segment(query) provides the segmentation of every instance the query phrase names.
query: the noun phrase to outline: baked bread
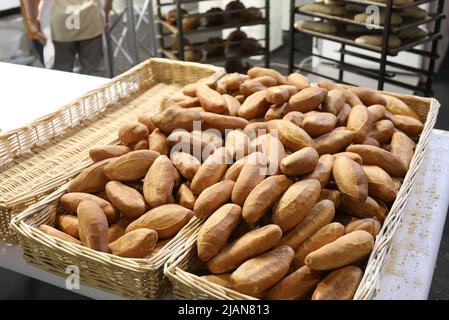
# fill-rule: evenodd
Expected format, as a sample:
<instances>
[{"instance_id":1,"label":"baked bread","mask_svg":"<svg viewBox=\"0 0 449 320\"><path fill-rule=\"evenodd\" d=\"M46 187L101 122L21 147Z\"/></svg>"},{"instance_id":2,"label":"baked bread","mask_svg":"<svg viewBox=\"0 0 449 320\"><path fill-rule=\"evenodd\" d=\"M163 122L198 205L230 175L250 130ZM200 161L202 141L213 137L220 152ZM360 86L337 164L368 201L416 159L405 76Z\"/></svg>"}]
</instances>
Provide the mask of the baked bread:
<instances>
[{"instance_id":1,"label":"baked bread","mask_svg":"<svg viewBox=\"0 0 449 320\"><path fill-rule=\"evenodd\" d=\"M225 42L222 38L218 37L212 37L207 40L205 46L206 55L207 57L218 56L223 55L225 50Z\"/></svg>"},{"instance_id":2,"label":"baked bread","mask_svg":"<svg viewBox=\"0 0 449 320\"><path fill-rule=\"evenodd\" d=\"M165 20L169 23L173 25L176 25L177 17L177 10L175 9L171 10L166 14L166 16ZM182 15L185 15L189 13L186 10L182 9L181 9Z\"/></svg>"},{"instance_id":3,"label":"baked bread","mask_svg":"<svg viewBox=\"0 0 449 320\"><path fill-rule=\"evenodd\" d=\"M227 73L234 73L236 72L241 74L245 74L247 73L249 69L253 68L253 64L252 66L248 61L244 65L239 59L235 58L234 59L230 59L225 62L225 68Z\"/></svg>"},{"instance_id":4,"label":"baked bread","mask_svg":"<svg viewBox=\"0 0 449 320\"><path fill-rule=\"evenodd\" d=\"M393 0L393 5L399 6L402 5L412 4L414 0ZM382 3L386 4L387 2L387 0L370 0L374 2Z\"/></svg>"},{"instance_id":5,"label":"baked bread","mask_svg":"<svg viewBox=\"0 0 449 320\"><path fill-rule=\"evenodd\" d=\"M240 60L236 59L230 59L225 62L225 68L227 73L234 73L236 72L243 73L242 71L244 68L244 66Z\"/></svg>"},{"instance_id":6,"label":"baked bread","mask_svg":"<svg viewBox=\"0 0 449 320\"><path fill-rule=\"evenodd\" d=\"M428 12L425 10L421 8L417 7L409 7L399 12L399 15L404 18L416 19L419 20L426 19L428 15Z\"/></svg>"},{"instance_id":7,"label":"baked bread","mask_svg":"<svg viewBox=\"0 0 449 320\"><path fill-rule=\"evenodd\" d=\"M305 4L300 7L301 11L308 12L317 13L336 16L343 16L346 14L345 7L337 4L312 3L309 3Z\"/></svg>"},{"instance_id":8,"label":"baked bread","mask_svg":"<svg viewBox=\"0 0 449 320\"><path fill-rule=\"evenodd\" d=\"M172 37L172 42L171 46L173 53L177 54L179 49L179 42L178 37ZM188 39L186 38L184 38L184 48L190 48L190 43Z\"/></svg>"},{"instance_id":9,"label":"baked bread","mask_svg":"<svg viewBox=\"0 0 449 320\"><path fill-rule=\"evenodd\" d=\"M239 1L231 1L226 5L225 10L226 11L243 10L246 8L244 4ZM241 12L230 12L232 13L227 13L226 16L229 19L237 19L241 18L242 14Z\"/></svg>"},{"instance_id":10,"label":"baked bread","mask_svg":"<svg viewBox=\"0 0 449 320\"><path fill-rule=\"evenodd\" d=\"M227 47L231 49L238 48L240 47L240 42L248 38L247 34L244 32L240 30L235 30L228 35L226 39L226 43Z\"/></svg>"},{"instance_id":11,"label":"baked bread","mask_svg":"<svg viewBox=\"0 0 449 320\"><path fill-rule=\"evenodd\" d=\"M201 25L201 21L199 17L186 17L182 19L183 30L194 30L200 27ZM173 25L177 25L177 12L174 8L174 10L170 10L167 14L165 20L169 23ZM183 16L188 14L187 10L182 9L181 11Z\"/></svg>"},{"instance_id":12,"label":"baked bread","mask_svg":"<svg viewBox=\"0 0 449 320\"><path fill-rule=\"evenodd\" d=\"M206 25L209 26L215 26L224 24L224 12L221 8L215 7L206 11L207 14L213 14L211 15L206 16Z\"/></svg>"},{"instance_id":13,"label":"baked bread","mask_svg":"<svg viewBox=\"0 0 449 320\"><path fill-rule=\"evenodd\" d=\"M295 28L298 29L304 29L316 32L319 32L327 34L333 34L337 33L338 29L335 24L331 22L319 21L297 21L295 24Z\"/></svg>"},{"instance_id":14,"label":"baked bread","mask_svg":"<svg viewBox=\"0 0 449 320\"><path fill-rule=\"evenodd\" d=\"M349 24L345 26L345 28L346 32L354 34L361 34L366 33L367 29L365 27L354 25Z\"/></svg>"},{"instance_id":15,"label":"baked bread","mask_svg":"<svg viewBox=\"0 0 449 320\"><path fill-rule=\"evenodd\" d=\"M349 13L364 13L366 9L366 6L355 4L346 4L345 7L345 11Z\"/></svg>"},{"instance_id":16,"label":"baked bread","mask_svg":"<svg viewBox=\"0 0 449 320\"><path fill-rule=\"evenodd\" d=\"M372 15L371 13L361 13L356 15L355 14L354 20L357 22L362 23L366 23L367 21ZM391 17L391 25L396 26L400 25L403 21L402 17L397 14L392 12ZM385 20L386 16L385 12L381 12L379 22L382 27L385 23ZM369 22L374 23L374 20Z\"/></svg>"},{"instance_id":17,"label":"baked bread","mask_svg":"<svg viewBox=\"0 0 449 320\"><path fill-rule=\"evenodd\" d=\"M251 54L259 52L262 48L261 44L256 39L252 38L246 38L248 39L244 39L241 44L241 49L242 53L247 54Z\"/></svg>"},{"instance_id":18,"label":"baked bread","mask_svg":"<svg viewBox=\"0 0 449 320\"><path fill-rule=\"evenodd\" d=\"M370 46L381 47L382 45L383 40L383 36L381 35L364 35L355 39L355 42L359 44L370 45ZM401 44L401 40L397 37L393 35L389 35L389 48L392 49L397 48L402 45Z\"/></svg>"},{"instance_id":19,"label":"baked bread","mask_svg":"<svg viewBox=\"0 0 449 320\"><path fill-rule=\"evenodd\" d=\"M187 47L184 53L184 60L187 61L192 62L196 62L200 61L203 57L203 54L201 50L192 48L193 47Z\"/></svg>"},{"instance_id":20,"label":"baked bread","mask_svg":"<svg viewBox=\"0 0 449 320\"><path fill-rule=\"evenodd\" d=\"M427 36L427 32L422 29L418 27L414 27L416 28L407 29L399 32L398 36L400 39L409 40L422 38Z\"/></svg>"},{"instance_id":21,"label":"baked bread","mask_svg":"<svg viewBox=\"0 0 449 320\"><path fill-rule=\"evenodd\" d=\"M183 18L182 22L184 31L185 30L193 30L198 29L201 25L201 19L198 17L185 17L187 18Z\"/></svg>"},{"instance_id":22,"label":"baked bread","mask_svg":"<svg viewBox=\"0 0 449 320\"><path fill-rule=\"evenodd\" d=\"M254 7L249 7L249 8L242 12L242 17L243 21L248 22L255 22L259 21L264 18L263 17L262 11L258 8Z\"/></svg>"},{"instance_id":23,"label":"baked bread","mask_svg":"<svg viewBox=\"0 0 449 320\"><path fill-rule=\"evenodd\" d=\"M228 35L226 40L229 41L241 41L244 39L248 38L247 34L244 32L240 30L235 30Z\"/></svg>"}]
</instances>

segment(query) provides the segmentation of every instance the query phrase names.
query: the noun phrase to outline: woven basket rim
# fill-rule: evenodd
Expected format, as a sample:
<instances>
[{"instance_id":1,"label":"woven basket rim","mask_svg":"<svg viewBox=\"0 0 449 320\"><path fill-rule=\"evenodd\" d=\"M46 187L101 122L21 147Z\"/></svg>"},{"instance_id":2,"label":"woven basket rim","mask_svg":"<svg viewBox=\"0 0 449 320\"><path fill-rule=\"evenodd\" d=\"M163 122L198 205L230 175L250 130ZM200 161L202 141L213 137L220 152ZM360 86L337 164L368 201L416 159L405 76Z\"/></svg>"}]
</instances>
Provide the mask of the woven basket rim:
<instances>
[{"instance_id":1,"label":"woven basket rim","mask_svg":"<svg viewBox=\"0 0 449 320\"><path fill-rule=\"evenodd\" d=\"M176 65L210 71L213 73L208 77L214 80L220 79L225 73L224 68L215 66L208 64L203 64L192 62L175 61L161 58L150 58L120 75L112 79L107 83L97 88L86 93L54 111L49 114L45 115L22 127L6 132L0 133L0 141L7 141L11 136L25 134L43 124L47 124L60 117L71 108L87 97L91 97L108 89L115 83L126 80L127 78L135 75L135 73L154 64ZM42 191L33 192L30 190L21 194L8 197L4 194L0 194L0 207L6 209L17 206L42 193ZM5 148L1 151L0 156L7 154L16 154L9 148ZM0 165L0 173L6 169L7 163ZM61 135L62 133L51 138L47 143L50 143ZM24 154L20 152L14 156L15 160ZM87 167L89 158L87 156L84 165ZM59 175L66 177L68 172L64 172ZM77 127L83 125L81 120ZM14 180L14 177L9 177L8 180ZM71 137L66 137L61 143ZM51 157L44 160L51 161ZM76 167L71 168L76 171ZM34 165L39 166L38 163Z\"/></svg>"},{"instance_id":2,"label":"woven basket rim","mask_svg":"<svg viewBox=\"0 0 449 320\"><path fill-rule=\"evenodd\" d=\"M87 92L53 111L36 119L25 125L5 132L0 132L0 141L13 135L31 130L35 125L50 121L54 118L60 115L60 113L79 101L81 99L92 95L109 87L113 82L117 82L127 78L128 76L132 75L137 71L153 63L158 63L175 64L194 67L196 68L213 70L216 73L211 77L217 77L221 78L224 71L223 67L219 67L209 64L204 64L193 62L186 62L161 58L150 58L135 66L123 73L111 79L105 84L101 85L95 89L87 91Z\"/></svg>"},{"instance_id":3,"label":"woven basket rim","mask_svg":"<svg viewBox=\"0 0 449 320\"><path fill-rule=\"evenodd\" d=\"M44 244L57 246L62 250L74 255L83 256L103 263L114 264L121 267L131 269L138 271L146 271L160 268L170 256L170 253L181 244L186 239L190 237L190 233L195 230L197 221L191 221L183 228L159 251L154 255L147 258L126 258L113 255L109 253L100 252L81 245L71 243L51 236L39 230L34 226L27 223L26 219L43 210L59 199L62 195L66 193L69 183L66 183L57 190L36 204L30 207L11 219L11 226L15 232L27 237L27 233L31 230L39 235L39 241Z\"/></svg>"},{"instance_id":4,"label":"woven basket rim","mask_svg":"<svg viewBox=\"0 0 449 320\"><path fill-rule=\"evenodd\" d=\"M197 69L206 70L212 73L209 78L216 80L222 77L225 72L223 68L210 65L203 65L198 63L190 62L175 61L159 58L152 58L143 62L124 73L112 79L107 83L82 95L70 102L46 115L42 116L23 126L9 131L0 133L0 142L5 142L0 151L0 158L7 155L10 160L6 162L2 162L0 166L0 174L16 165L11 162L25 155L29 157L31 149L34 145L19 146L19 151L12 148L8 139L14 136L27 136L32 132L36 131L39 126L44 126L48 129L49 124L53 121L64 117L67 113L71 114L71 108L81 103L84 99L94 97L99 93L103 93L117 83L124 82L137 74L141 71L150 68L153 64L176 65L184 67L191 67ZM0 205L3 209L9 206L15 206L19 203L28 200L41 192L40 190L34 193L31 191L22 195L25 199L20 201L16 199L21 195L14 194L13 196L8 193L0 193ZM45 143L39 146L39 148L45 147L49 145L56 146L70 139L71 135L65 137L61 140L52 145L55 139L59 138L66 133L64 129L63 131L51 136ZM71 128L84 127L83 121L88 119L83 119ZM39 155L40 151L32 150L32 157ZM46 155L45 161L51 161L51 155ZM15 180L13 175L6 178L9 180ZM39 163L30 165L38 167ZM90 118L95 118L95 115L90 115ZM85 160L90 160L87 156Z\"/></svg>"}]
</instances>

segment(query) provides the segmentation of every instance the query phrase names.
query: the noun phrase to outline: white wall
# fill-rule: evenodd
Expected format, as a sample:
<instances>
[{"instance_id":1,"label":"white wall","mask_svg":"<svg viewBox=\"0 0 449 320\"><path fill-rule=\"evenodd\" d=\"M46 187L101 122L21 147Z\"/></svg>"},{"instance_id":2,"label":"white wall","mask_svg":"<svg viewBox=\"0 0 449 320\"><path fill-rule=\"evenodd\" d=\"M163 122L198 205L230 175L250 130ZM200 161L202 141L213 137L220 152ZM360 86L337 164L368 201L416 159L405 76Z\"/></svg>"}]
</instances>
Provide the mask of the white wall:
<instances>
[{"instance_id":1,"label":"white wall","mask_svg":"<svg viewBox=\"0 0 449 320\"><path fill-rule=\"evenodd\" d=\"M12 9L12 8L16 8L20 6L20 0L1 0L0 3L0 11Z\"/></svg>"},{"instance_id":2,"label":"white wall","mask_svg":"<svg viewBox=\"0 0 449 320\"><path fill-rule=\"evenodd\" d=\"M281 12L282 22L282 30L285 31L289 31L290 25L290 0L272 0L271 2L273 7L276 3L276 10L278 10ZM295 5L296 3L296 6L310 2L310 0L296 0ZM298 19L298 16L296 16L296 19Z\"/></svg>"}]
</instances>

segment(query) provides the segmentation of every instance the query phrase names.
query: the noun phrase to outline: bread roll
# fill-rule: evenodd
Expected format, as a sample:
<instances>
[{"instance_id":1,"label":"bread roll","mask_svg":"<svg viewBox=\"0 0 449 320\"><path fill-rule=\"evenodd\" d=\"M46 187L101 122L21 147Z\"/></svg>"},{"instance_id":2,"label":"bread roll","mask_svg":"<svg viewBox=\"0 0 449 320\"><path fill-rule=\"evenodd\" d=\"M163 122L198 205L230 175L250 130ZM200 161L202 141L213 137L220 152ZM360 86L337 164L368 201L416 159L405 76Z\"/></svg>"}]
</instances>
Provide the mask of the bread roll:
<instances>
[{"instance_id":1,"label":"bread roll","mask_svg":"<svg viewBox=\"0 0 449 320\"><path fill-rule=\"evenodd\" d=\"M244 39L241 44L241 49L243 53L249 54L256 53L262 49L262 47L258 40L257 40L253 38L246 38L248 39Z\"/></svg>"},{"instance_id":2,"label":"bread roll","mask_svg":"<svg viewBox=\"0 0 449 320\"><path fill-rule=\"evenodd\" d=\"M418 27L414 27L416 28L407 29L399 32L398 36L399 38L405 40L410 40L422 38L427 36L427 32L422 29Z\"/></svg>"},{"instance_id":3,"label":"bread roll","mask_svg":"<svg viewBox=\"0 0 449 320\"><path fill-rule=\"evenodd\" d=\"M373 15L373 13L361 13L354 16L354 20L357 22L362 23L368 23L375 24L375 19L372 19ZM391 15L390 21L392 26L397 26L402 24L403 20L401 16L393 12ZM386 20L386 16L385 12L381 11L380 14L379 25L383 26L384 25Z\"/></svg>"},{"instance_id":4,"label":"bread roll","mask_svg":"<svg viewBox=\"0 0 449 320\"><path fill-rule=\"evenodd\" d=\"M209 26L215 26L224 24L224 12L221 8L215 7L206 11L207 14L211 14L207 16L206 17L206 25Z\"/></svg>"},{"instance_id":5,"label":"bread roll","mask_svg":"<svg viewBox=\"0 0 449 320\"><path fill-rule=\"evenodd\" d=\"M304 29L312 31L324 33L329 34L333 34L337 33L338 29L337 29L336 25L331 22L317 21L297 21L295 24L295 28L298 29Z\"/></svg>"},{"instance_id":6,"label":"bread roll","mask_svg":"<svg viewBox=\"0 0 449 320\"><path fill-rule=\"evenodd\" d=\"M226 12L227 10L226 18L229 19L237 19L241 18L242 14L242 12L228 12L231 11L243 10L246 8L244 4L239 1L231 1L226 5L225 10Z\"/></svg>"},{"instance_id":7,"label":"bread roll","mask_svg":"<svg viewBox=\"0 0 449 320\"><path fill-rule=\"evenodd\" d=\"M336 4L311 3L307 3L307 4L301 6L300 9L301 11L308 12L323 14L337 16L344 16L346 13L344 6L343 6Z\"/></svg>"},{"instance_id":8,"label":"bread roll","mask_svg":"<svg viewBox=\"0 0 449 320\"><path fill-rule=\"evenodd\" d=\"M223 55L225 50L225 42L222 38L218 37L212 37L207 40L205 46L206 55L209 57Z\"/></svg>"},{"instance_id":9,"label":"bread roll","mask_svg":"<svg viewBox=\"0 0 449 320\"><path fill-rule=\"evenodd\" d=\"M178 10L174 9L168 12L165 19L166 19L166 21L173 25L176 25L177 17L177 11ZM185 9L181 9L181 14L184 15L188 13Z\"/></svg>"},{"instance_id":10,"label":"bread roll","mask_svg":"<svg viewBox=\"0 0 449 320\"><path fill-rule=\"evenodd\" d=\"M189 48L184 52L184 59L185 61L196 62L200 61L203 57L203 54L201 50Z\"/></svg>"},{"instance_id":11,"label":"bread roll","mask_svg":"<svg viewBox=\"0 0 449 320\"><path fill-rule=\"evenodd\" d=\"M263 15L260 9L255 7L250 7L243 11L242 13L242 17L243 21L248 22L256 22L262 19L263 19Z\"/></svg>"},{"instance_id":12,"label":"bread roll","mask_svg":"<svg viewBox=\"0 0 449 320\"><path fill-rule=\"evenodd\" d=\"M359 44L369 45L372 46L381 47L382 45L383 40L383 36L381 35L364 35L355 39L355 42ZM400 47L402 43L400 39L394 35L390 35L389 38L389 48L392 49Z\"/></svg>"},{"instance_id":13,"label":"bread roll","mask_svg":"<svg viewBox=\"0 0 449 320\"><path fill-rule=\"evenodd\" d=\"M408 18L420 20L426 19L428 15L427 11L421 8L413 6L414 7L409 7L404 9L404 10L399 12L399 15L404 18Z\"/></svg>"}]
</instances>

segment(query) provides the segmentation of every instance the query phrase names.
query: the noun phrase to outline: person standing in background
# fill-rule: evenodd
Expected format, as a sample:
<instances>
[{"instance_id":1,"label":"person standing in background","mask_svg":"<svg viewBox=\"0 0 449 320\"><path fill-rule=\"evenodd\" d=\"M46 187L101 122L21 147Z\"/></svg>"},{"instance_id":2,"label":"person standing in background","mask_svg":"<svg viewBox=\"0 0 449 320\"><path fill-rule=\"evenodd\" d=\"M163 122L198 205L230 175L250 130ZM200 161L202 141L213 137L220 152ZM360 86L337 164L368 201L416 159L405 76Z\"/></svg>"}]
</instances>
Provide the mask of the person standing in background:
<instances>
[{"instance_id":1,"label":"person standing in background","mask_svg":"<svg viewBox=\"0 0 449 320\"><path fill-rule=\"evenodd\" d=\"M39 59L39 61L43 64L44 64L43 55L43 45L39 39L37 34L35 34L33 29L32 28L31 23L31 19L30 14L34 17L38 17L38 8L36 5L35 7L31 9L27 7L28 3L28 1L22 0L20 0L21 9L28 37L31 40L34 47L38 55ZM33 12L29 11L33 9Z\"/></svg>"},{"instance_id":2,"label":"person standing in background","mask_svg":"<svg viewBox=\"0 0 449 320\"><path fill-rule=\"evenodd\" d=\"M73 72L76 56L78 57L81 68L80 73L95 76L105 76L104 52L102 36L108 26L109 16L112 6L112 0L104 0L104 7L99 0L54 0L51 12L51 28L52 38L55 49L55 58L53 69L62 71ZM25 8L30 18L30 26L31 32L44 46L47 40L41 29L41 25L37 14L40 0L23 0L25 3Z\"/></svg>"}]
</instances>

